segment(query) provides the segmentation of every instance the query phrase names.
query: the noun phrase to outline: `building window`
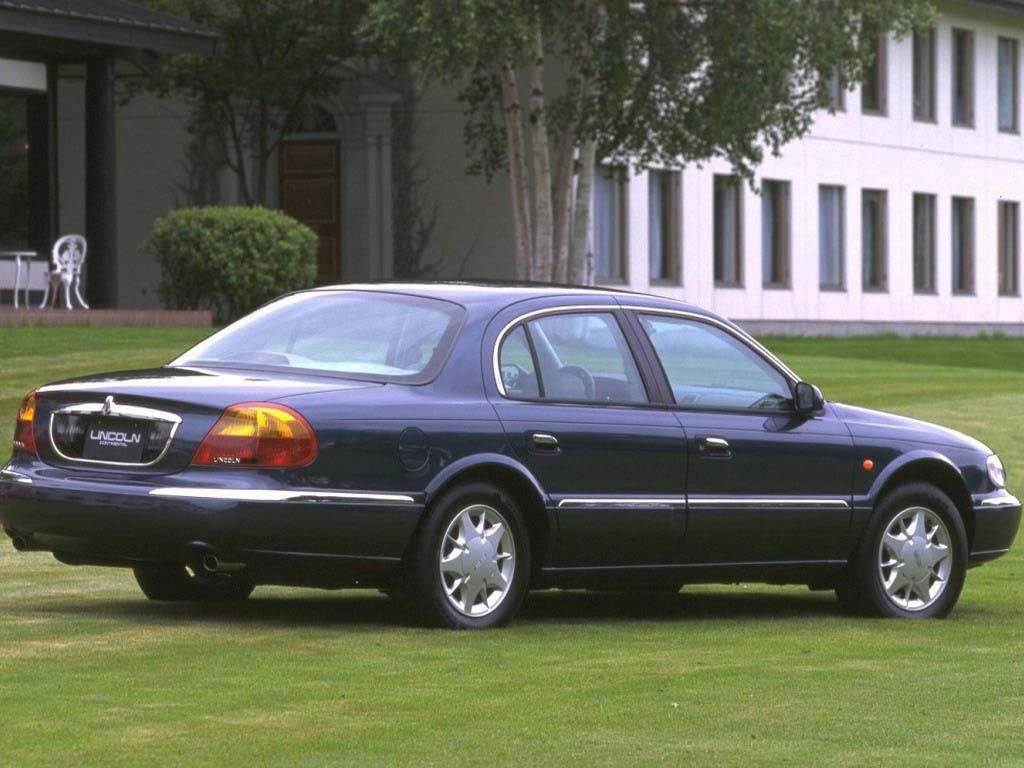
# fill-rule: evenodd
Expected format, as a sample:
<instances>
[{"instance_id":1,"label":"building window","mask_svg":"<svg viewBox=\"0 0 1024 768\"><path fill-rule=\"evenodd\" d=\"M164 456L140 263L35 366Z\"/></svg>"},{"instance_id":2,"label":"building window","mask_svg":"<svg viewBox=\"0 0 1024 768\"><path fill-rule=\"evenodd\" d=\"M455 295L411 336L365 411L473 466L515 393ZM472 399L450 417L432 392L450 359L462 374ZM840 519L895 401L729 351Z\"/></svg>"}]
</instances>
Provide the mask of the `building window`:
<instances>
[{"instance_id":1,"label":"building window","mask_svg":"<svg viewBox=\"0 0 1024 768\"><path fill-rule=\"evenodd\" d=\"M952 285L954 294L974 294L974 202L973 198L953 197L952 202L952 262L953 274Z\"/></svg>"},{"instance_id":2,"label":"building window","mask_svg":"<svg viewBox=\"0 0 1024 768\"><path fill-rule=\"evenodd\" d=\"M838 71L833 71L832 74L823 78L828 96L828 108L834 111L845 111L845 91L842 85Z\"/></svg>"},{"instance_id":3,"label":"building window","mask_svg":"<svg viewBox=\"0 0 1024 768\"><path fill-rule=\"evenodd\" d=\"M824 290L843 290L845 283L845 194L843 186L821 185L819 189L819 287Z\"/></svg>"},{"instance_id":4,"label":"building window","mask_svg":"<svg viewBox=\"0 0 1024 768\"><path fill-rule=\"evenodd\" d=\"M953 28L952 33L952 124L958 126L973 127L974 123L974 32Z\"/></svg>"},{"instance_id":5,"label":"building window","mask_svg":"<svg viewBox=\"0 0 1024 768\"><path fill-rule=\"evenodd\" d=\"M762 223L762 277L764 286L771 288L790 288L791 234L790 182L772 181L764 180L762 184L761 201Z\"/></svg>"},{"instance_id":6,"label":"building window","mask_svg":"<svg viewBox=\"0 0 1024 768\"><path fill-rule=\"evenodd\" d=\"M998 127L1000 131L1011 133L1019 133L1019 94L1018 79L1019 53L1018 40L998 37L998 80L997 87L998 109Z\"/></svg>"},{"instance_id":7,"label":"building window","mask_svg":"<svg viewBox=\"0 0 1024 768\"><path fill-rule=\"evenodd\" d=\"M887 66L887 39L883 34L874 39L872 58L870 64L865 68L861 90L861 106L864 113L885 115L887 109L886 100Z\"/></svg>"},{"instance_id":8,"label":"building window","mask_svg":"<svg viewBox=\"0 0 1024 768\"><path fill-rule=\"evenodd\" d=\"M913 118L918 121L935 122L935 31L931 29L926 31L914 33L913 40Z\"/></svg>"},{"instance_id":9,"label":"building window","mask_svg":"<svg viewBox=\"0 0 1024 768\"><path fill-rule=\"evenodd\" d=\"M862 190L862 274L864 291L873 292L883 292L887 290L887 193L882 190Z\"/></svg>"},{"instance_id":10,"label":"building window","mask_svg":"<svg viewBox=\"0 0 1024 768\"><path fill-rule=\"evenodd\" d=\"M742 190L739 179L733 176L715 175L714 180L714 277L716 285L728 287L737 287L743 284L742 263Z\"/></svg>"},{"instance_id":11,"label":"building window","mask_svg":"<svg viewBox=\"0 0 1024 768\"><path fill-rule=\"evenodd\" d=\"M594 262L595 276L598 280L621 281L626 280L627 228L628 217L626 169L620 167L602 166L595 175L594 186Z\"/></svg>"},{"instance_id":12,"label":"building window","mask_svg":"<svg viewBox=\"0 0 1024 768\"><path fill-rule=\"evenodd\" d=\"M681 175L679 171L653 170L648 172L649 188L649 276L651 282L665 282L678 283L680 274L681 248Z\"/></svg>"},{"instance_id":13,"label":"building window","mask_svg":"<svg viewBox=\"0 0 1024 768\"><path fill-rule=\"evenodd\" d=\"M1020 294L1019 275L1019 206L1018 202L1000 201L998 205L998 222L999 226L998 239L999 272L998 276L999 294L1005 296L1016 296Z\"/></svg>"},{"instance_id":14,"label":"building window","mask_svg":"<svg viewBox=\"0 0 1024 768\"><path fill-rule=\"evenodd\" d=\"M936 196L931 194L914 193L913 198L913 261L914 289L916 293L930 294L936 292L935 277L936 251Z\"/></svg>"}]
</instances>

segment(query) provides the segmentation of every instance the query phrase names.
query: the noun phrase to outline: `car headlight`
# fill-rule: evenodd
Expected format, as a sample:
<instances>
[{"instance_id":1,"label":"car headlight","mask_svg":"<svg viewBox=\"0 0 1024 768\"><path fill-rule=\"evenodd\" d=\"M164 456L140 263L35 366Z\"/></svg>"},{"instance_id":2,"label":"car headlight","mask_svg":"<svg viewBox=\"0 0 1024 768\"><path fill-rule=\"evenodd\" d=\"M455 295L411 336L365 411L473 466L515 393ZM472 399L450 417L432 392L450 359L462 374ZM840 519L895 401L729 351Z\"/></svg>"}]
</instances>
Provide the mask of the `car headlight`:
<instances>
[{"instance_id":1,"label":"car headlight","mask_svg":"<svg viewBox=\"0 0 1024 768\"><path fill-rule=\"evenodd\" d=\"M1006 478L1005 470L1001 461L998 456L993 454L987 458L987 465L988 475L991 481L996 488L1005 488Z\"/></svg>"}]
</instances>

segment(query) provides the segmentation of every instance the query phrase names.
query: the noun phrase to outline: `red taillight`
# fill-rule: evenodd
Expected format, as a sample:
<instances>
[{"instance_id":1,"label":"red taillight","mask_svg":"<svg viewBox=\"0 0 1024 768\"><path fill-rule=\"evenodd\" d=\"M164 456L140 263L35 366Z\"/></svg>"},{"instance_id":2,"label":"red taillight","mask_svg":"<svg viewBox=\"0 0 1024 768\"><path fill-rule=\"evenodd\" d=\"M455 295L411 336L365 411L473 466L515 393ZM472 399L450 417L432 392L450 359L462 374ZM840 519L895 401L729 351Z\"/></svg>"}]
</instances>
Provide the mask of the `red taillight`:
<instances>
[{"instance_id":1,"label":"red taillight","mask_svg":"<svg viewBox=\"0 0 1024 768\"><path fill-rule=\"evenodd\" d=\"M194 455L192 464L204 465L287 468L307 465L315 459L318 449L314 432L306 420L297 412L285 406L272 403L242 403L227 408L206 436Z\"/></svg>"},{"instance_id":2,"label":"red taillight","mask_svg":"<svg viewBox=\"0 0 1024 768\"><path fill-rule=\"evenodd\" d=\"M21 401L15 427L13 443L14 450L35 453L37 449L34 432L34 420L36 407L35 396L35 389Z\"/></svg>"}]
</instances>

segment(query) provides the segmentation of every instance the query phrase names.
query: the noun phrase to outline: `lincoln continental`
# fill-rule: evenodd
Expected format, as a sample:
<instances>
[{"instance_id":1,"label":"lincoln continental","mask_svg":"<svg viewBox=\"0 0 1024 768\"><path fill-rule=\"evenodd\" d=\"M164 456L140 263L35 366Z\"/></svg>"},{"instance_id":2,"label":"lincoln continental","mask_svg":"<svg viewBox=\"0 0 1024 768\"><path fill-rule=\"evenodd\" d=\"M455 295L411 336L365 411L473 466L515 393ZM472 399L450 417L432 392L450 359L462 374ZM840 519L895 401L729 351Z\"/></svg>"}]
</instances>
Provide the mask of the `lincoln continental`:
<instances>
[{"instance_id":1,"label":"lincoln continental","mask_svg":"<svg viewBox=\"0 0 1024 768\"><path fill-rule=\"evenodd\" d=\"M453 628L490 628L512 619L530 589L577 588L641 593L679 590L684 584L751 581L834 590L843 608L862 614L910 618L944 617L958 601L967 570L1008 552L1020 522L1021 503L1007 491L1000 458L979 441L940 426L830 401L737 325L692 305L622 291L530 285L382 284L320 288L286 295L222 330L161 368L94 375L41 386L26 395L17 413L13 455L0 471L0 523L18 551L47 551L63 563L131 568L146 598L162 601L238 601L263 584L382 589L418 621Z\"/></svg>"}]
</instances>

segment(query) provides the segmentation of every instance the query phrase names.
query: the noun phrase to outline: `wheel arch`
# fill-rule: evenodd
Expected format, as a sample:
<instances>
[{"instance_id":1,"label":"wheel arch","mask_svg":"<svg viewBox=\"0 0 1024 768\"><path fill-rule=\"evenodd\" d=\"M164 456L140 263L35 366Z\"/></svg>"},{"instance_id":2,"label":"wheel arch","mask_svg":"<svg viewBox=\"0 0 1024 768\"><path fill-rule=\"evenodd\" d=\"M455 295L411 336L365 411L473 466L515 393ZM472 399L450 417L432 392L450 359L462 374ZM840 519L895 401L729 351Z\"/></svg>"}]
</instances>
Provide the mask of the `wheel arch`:
<instances>
[{"instance_id":1,"label":"wheel arch","mask_svg":"<svg viewBox=\"0 0 1024 768\"><path fill-rule=\"evenodd\" d=\"M448 466L431 481L426 488L424 512L411 541L415 541L431 506L450 489L464 483L482 481L497 485L514 497L523 511L529 531L534 572L538 569L548 553L556 526L550 499L533 474L523 465L514 459L502 454L483 454L461 459Z\"/></svg>"},{"instance_id":2,"label":"wheel arch","mask_svg":"<svg viewBox=\"0 0 1024 768\"><path fill-rule=\"evenodd\" d=\"M937 487L950 497L961 516L966 530L969 546L973 544L974 534L974 515L971 495L966 482L956 465L947 457L939 453L930 451L917 451L907 454L889 465L873 484L870 495L873 505L899 485L910 482L926 482Z\"/></svg>"}]
</instances>

